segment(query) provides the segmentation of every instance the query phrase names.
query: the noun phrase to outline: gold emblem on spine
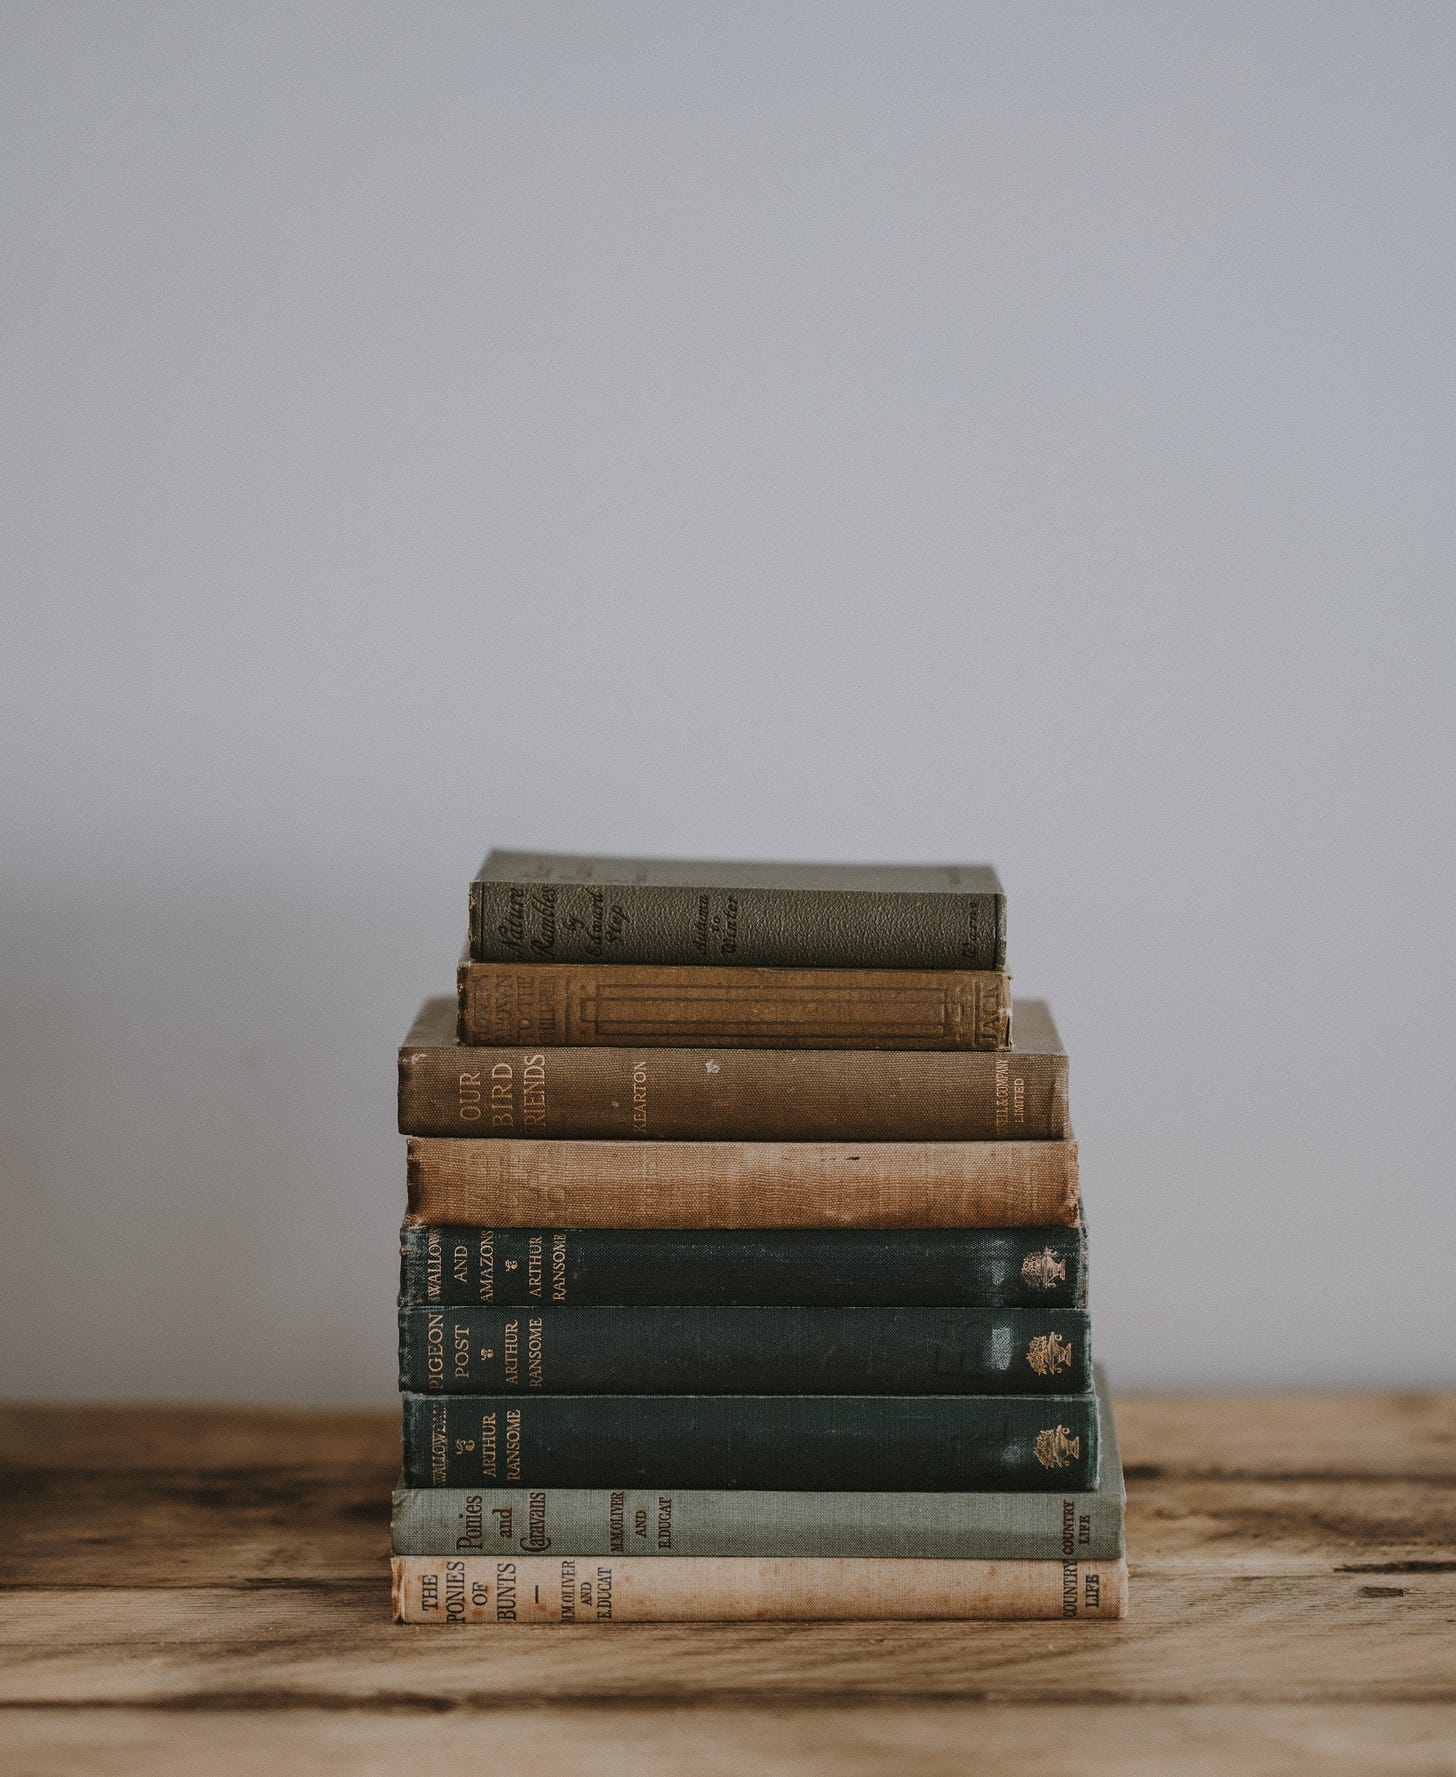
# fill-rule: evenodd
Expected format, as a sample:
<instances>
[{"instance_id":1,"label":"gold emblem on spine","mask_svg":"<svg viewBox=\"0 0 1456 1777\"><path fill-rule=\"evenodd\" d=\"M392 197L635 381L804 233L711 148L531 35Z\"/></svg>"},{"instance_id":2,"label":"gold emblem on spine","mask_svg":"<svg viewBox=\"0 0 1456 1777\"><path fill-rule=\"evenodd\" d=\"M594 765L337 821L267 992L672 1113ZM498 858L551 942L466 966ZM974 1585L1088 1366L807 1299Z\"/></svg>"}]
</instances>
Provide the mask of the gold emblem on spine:
<instances>
[{"instance_id":1,"label":"gold emblem on spine","mask_svg":"<svg viewBox=\"0 0 1456 1777\"><path fill-rule=\"evenodd\" d=\"M1022 1261L1021 1274L1023 1280L1035 1287L1050 1288L1054 1282L1066 1280L1066 1261L1057 1257L1052 1248L1046 1247L1039 1253L1030 1254Z\"/></svg>"},{"instance_id":2,"label":"gold emblem on spine","mask_svg":"<svg viewBox=\"0 0 1456 1777\"><path fill-rule=\"evenodd\" d=\"M1035 1445L1035 1455L1038 1462L1046 1469L1063 1469L1080 1456L1080 1437L1073 1437L1064 1425L1059 1424L1053 1428L1044 1429L1037 1434Z\"/></svg>"},{"instance_id":3,"label":"gold emblem on spine","mask_svg":"<svg viewBox=\"0 0 1456 1777\"><path fill-rule=\"evenodd\" d=\"M1073 1350L1070 1344L1054 1333L1035 1336L1030 1342L1027 1351L1027 1360L1034 1371L1040 1375L1057 1375L1073 1361Z\"/></svg>"}]
</instances>

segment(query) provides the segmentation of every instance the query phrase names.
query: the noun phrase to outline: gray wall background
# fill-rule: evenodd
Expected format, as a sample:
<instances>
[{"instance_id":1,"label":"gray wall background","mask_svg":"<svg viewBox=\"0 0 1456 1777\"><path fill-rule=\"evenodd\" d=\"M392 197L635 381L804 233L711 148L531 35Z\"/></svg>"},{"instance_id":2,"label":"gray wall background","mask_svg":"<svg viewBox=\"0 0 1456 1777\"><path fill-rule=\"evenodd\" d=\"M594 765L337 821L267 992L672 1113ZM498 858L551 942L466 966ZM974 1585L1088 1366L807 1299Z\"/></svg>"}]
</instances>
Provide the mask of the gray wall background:
<instances>
[{"instance_id":1,"label":"gray wall background","mask_svg":"<svg viewBox=\"0 0 1456 1777\"><path fill-rule=\"evenodd\" d=\"M419 996L448 986L473 868L489 843L633 852L997 861L1008 887L1018 987L1052 997L1069 1043L1094 1245L1097 1340L1122 1386L1420 1385L1452 1380L1453 714L1456 10L1444 5L68 5L49 0L0 12L4 497L3 1390L13 1395L383 1401L392 1393L394 1233L403 1195L392 1054Z\"/></svg>"}]
</instances>

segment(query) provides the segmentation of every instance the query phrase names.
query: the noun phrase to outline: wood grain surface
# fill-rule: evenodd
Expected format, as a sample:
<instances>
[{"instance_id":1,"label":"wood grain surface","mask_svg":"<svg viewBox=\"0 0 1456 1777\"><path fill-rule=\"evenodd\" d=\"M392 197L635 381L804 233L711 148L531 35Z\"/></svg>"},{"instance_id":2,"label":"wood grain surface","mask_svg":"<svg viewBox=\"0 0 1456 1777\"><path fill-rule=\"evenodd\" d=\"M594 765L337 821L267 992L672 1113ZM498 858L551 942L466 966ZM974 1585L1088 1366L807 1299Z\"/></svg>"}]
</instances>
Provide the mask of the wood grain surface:
<instances>
[{"instance_id":1,"label":"wood grain surface","mask_svg":"<svg viewBox=\"0 0 1456 1777\"><path fill-rule=\"evenodd\" d=\"M448 1630L397 1628L388 1621L388 1497L399 1455L394 1415L240 1409L17 1406L0 1410L0 1769L21 1773L391 1771L547 1773L569 1762L602 1773L845 1773L1318 1771L1456 1773L1456 1396L1119 1397L1116 1411L1128 1471L1131 1616L1125 1623L715 1625Z\"/></svg>"}]
</instances>

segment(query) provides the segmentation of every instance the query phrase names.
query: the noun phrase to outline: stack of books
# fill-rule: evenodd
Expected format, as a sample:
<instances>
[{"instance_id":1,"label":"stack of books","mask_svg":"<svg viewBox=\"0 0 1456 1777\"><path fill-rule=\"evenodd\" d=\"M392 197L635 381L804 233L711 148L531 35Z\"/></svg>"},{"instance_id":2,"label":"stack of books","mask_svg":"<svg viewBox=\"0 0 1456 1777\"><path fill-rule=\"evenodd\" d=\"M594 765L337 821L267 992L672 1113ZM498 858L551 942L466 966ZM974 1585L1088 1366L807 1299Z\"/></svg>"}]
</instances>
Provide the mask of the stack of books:
<instances>
[{"instance_id":1,"label":"stack of books","mask_svg":"<svg viewBox=\"0 0 1456 1777\"><path fill-rule=\"evenodd\" d=\"M1126 1613L1122 1480L1106 1393L1092 1370L1076 1148L1069 1121L1067 1059L1045 1004L1010 1001L1004 894L989 867L874 868L599 859L493 852L471 886L469 938L455 1001L428 1001L400 1052L399 1127L409 1137L400 1312L404 1460L393 1520L395 1617L409 1623L1112 1617Z\"/></svg>"}]
</instances>

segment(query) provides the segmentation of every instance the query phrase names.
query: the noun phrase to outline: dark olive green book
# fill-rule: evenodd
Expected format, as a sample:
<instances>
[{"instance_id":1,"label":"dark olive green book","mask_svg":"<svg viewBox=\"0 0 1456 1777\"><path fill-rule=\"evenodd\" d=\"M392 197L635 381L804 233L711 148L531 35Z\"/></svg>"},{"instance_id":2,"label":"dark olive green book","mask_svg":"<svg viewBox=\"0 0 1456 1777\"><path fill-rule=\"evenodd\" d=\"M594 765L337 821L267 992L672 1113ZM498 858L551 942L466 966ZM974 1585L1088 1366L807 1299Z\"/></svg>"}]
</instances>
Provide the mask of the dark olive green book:
<instances>
[{"instance_id":1,"label":"dark olive green book","mask_svg":"<svg viewBox=\"0 0 1456 1777\"><path fill-rule=\"evenodd\" d=\"M980 1308L1083 1308L1087 1299L1086 1233L1084 1227L776 1228L521 1227L422 1223L409 1218L402 1227L400 1306L529 1308L543 1306L940 1306ZM487 1156L501 1144L479 1144Z\"/></svg>"},{"instance_id":2,"label":"dark olive green book","mask_svg":"<svg viewBox=\"0 0 1456 1777\"><path fill-rule=\"evenodd\" d=\"M1068 1395L550 1395L535 1393L486 1396L406 1393L403 1397L403 1485L407 1487L479 1488L487 1484L520 1487L900 1491L1091 1491L1098 1479L1098 1425L1095 1395L1090 1391Z\"/></svg>"},{"instance_id":3,"label":"dark olive green book","mask_svg":"<svg viewBox=\"0 0 1456 1777\"><path fill-rule=\"evenodd\" d=\"M407 1392L458 1394L581 1394L1054 1395L1085 1391L1092 1383L1087 1311L1067 1308L969 1308L949 1306L649 1305L499 1307L474 1305L452 1307L406 1306L399 1309L400 1388Z\"/></svg>"},{"instance_id":4,"label":"dark olive green book","mask_svg":"<svg viewBox=\"0 0 1456 1777\"><path fill-rule=\"evenodd\" d=\"M477 962L559 963L1002 971L1006 960L1006 900L995 870L988 865L899 866L609 858L493 850L470 887L469 957Z\"/></svg>"},{"instance_id":5,"label":"dark olive green book","mask_svg":"<svg viewBox=\"0 0 1456 1777\"><path fill-rule=\"evenodd\" d=\"M896 1558L1115 1560L1124 1553L1125 1492L1106 1377L1096 1371L1101 1455L1098 1483L1064 1491L988 1490L870 1492L667 1488L662 1486L528 1489L491 1482L469 1487L398 1486L393 1501L392 1542L394 1554L514 1556L518 1552L602 1557L635 1553L663 1557Z\"/></svg>"}]
</instances>

